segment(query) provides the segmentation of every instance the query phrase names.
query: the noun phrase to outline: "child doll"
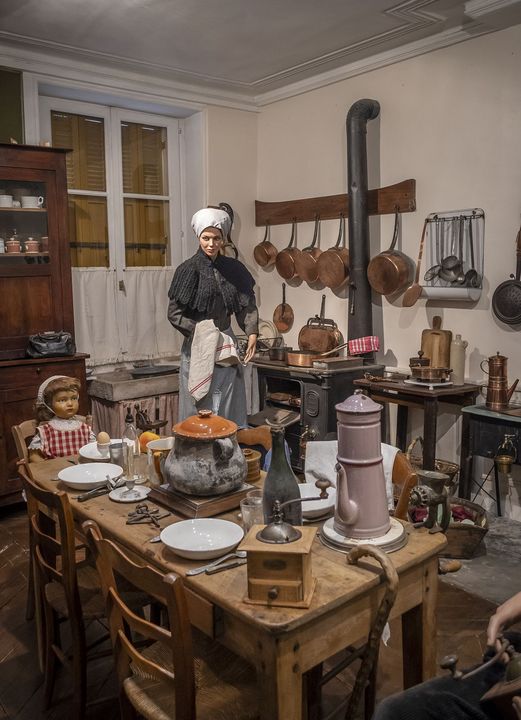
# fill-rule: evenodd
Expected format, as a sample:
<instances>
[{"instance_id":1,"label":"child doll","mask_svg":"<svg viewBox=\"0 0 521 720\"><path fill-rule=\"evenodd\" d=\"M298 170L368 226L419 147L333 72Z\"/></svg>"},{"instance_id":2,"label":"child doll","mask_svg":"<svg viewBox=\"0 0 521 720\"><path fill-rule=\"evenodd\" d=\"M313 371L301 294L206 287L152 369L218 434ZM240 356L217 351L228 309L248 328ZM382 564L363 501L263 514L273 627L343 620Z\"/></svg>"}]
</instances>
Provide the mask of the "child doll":
<instances>
[{"instance_id":1,"label":"child doll","mask_svg":"<svg viewBox=\"0 0 521 720\"><path fill-rule=\"evenodd\" d=\"M76 455L81 447L90 442L95 441L95 437L90 427L76 416L79 405L79 396L80 382L76 378L64 376L52 376L43 382L39 389L36 404L36 419L38 424L37 431L29 446L29 458L31 462L39 461L56 457L65 457L71 455Z\"/></svg>"}]
</instances>

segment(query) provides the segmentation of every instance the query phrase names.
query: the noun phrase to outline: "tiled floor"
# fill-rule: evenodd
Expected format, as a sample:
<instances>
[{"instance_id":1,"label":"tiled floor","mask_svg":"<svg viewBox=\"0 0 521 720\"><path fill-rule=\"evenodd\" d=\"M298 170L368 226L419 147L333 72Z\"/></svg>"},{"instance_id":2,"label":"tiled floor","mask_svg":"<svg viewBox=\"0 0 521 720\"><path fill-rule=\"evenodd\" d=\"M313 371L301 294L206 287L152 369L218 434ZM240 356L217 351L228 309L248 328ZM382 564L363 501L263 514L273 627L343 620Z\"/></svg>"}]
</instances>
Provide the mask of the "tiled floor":
<instances>
[{"instance_id":1,"label":"tiled floor","mask_svg":"<svg viewBox=\"0 0 521 720\"><path fill-rule=\"evenodd\" d=\"M25 621L26 580L28 564L27 523L25 508L0 510L0 720L70 720L71 716L68 678L66 674L61 677L55 692L56 700L51 711L44 713L40 710L42 697L42 677L39 671L33 623ZM461 666L472 664L480 658L484 647L484 633L489 616L495 607L493 603L470 594L460 588L441 582L440 587L438 618L438 639L437 650L439 658L448 653L457 653L460 657ZM110 657L89 665L89 698L114 698L89 709L87 717L114 720L119 717ZM399 624L393 623L389 646L381 650L378 680L378 694L380 698L401 689L400 662L401 653ZM339 697L346 695L351 675L346 671L339 680L335 680L325 694L325 704L329 706Z\"/></svg>"}]
</instances>

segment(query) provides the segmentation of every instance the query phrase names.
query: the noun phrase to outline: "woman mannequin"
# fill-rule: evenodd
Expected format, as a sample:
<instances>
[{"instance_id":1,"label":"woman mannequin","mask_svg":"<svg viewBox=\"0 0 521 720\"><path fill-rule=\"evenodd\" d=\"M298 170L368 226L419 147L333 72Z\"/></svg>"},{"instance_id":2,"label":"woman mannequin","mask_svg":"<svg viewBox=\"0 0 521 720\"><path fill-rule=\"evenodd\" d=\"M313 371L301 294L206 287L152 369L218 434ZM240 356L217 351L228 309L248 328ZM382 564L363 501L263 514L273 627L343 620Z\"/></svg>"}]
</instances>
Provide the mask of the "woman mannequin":
<instances>
[{"instance_id":1,"label":"woman mannequin","mask_svg":"<svg viewBox=\"0 0 521 720\"><path fill-rule=\"evenodd\" d=\"M29 446L29 458L31 462L77 454L80 448L86 444L96 439L90 427L76 416L78 411L80 382L76 378L64 376L52 376L43 382L39 389L36 404L36 419L38 423L37 431Z\"/></svg>"},{"instance_id":2,"label":"woman mannequin","mask_svg":"<svg viewBox=\"0 0 521 720\"><path fill-rule=\"evenodd\" d=\"M206 208L196 212L192 219L192 227L199 240L199 248L197 253L177 268L169 292L168 319L185 337L182 349L179 396L179 421L196 413L198 409L205 408L212 409L214 393L220 393L219 414L237 423L239 427L247 427L246 400L242 365L238 364L226 367L215 366L209 391L196 405L188 391L188 377L193 333L197 323L203 320L212 320L219 331L234 337L230 326L231 316L235 315L238 324L249 338L243 363L251 361L255 352L258 329L258 315L254 291L254 279L244 265L237 260L221 255L220 251L231 226L230 215L221 209Z\"/></svg>"}]
</instances>

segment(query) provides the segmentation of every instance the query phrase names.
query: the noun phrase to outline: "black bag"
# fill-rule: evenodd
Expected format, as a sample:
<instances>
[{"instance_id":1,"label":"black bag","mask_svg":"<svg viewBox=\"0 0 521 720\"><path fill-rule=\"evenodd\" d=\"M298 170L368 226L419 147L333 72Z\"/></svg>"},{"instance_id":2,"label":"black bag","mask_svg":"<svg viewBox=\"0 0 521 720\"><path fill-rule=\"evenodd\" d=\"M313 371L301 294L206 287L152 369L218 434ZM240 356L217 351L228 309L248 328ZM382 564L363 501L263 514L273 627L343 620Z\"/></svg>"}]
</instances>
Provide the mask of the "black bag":
<instances>
[{"instance_id":1,"label":"black bag","mask_svg":"<svg viewBox=\"0 0 521 720\"><path fill-rule=\"evenodd\" d=\"M26 355L31 358L55 357L59 356L74 355L76 351L75 343L70 332L62 331L56 332L50 331L30 336L26 350Z\"/></svg>"}]
</instances>

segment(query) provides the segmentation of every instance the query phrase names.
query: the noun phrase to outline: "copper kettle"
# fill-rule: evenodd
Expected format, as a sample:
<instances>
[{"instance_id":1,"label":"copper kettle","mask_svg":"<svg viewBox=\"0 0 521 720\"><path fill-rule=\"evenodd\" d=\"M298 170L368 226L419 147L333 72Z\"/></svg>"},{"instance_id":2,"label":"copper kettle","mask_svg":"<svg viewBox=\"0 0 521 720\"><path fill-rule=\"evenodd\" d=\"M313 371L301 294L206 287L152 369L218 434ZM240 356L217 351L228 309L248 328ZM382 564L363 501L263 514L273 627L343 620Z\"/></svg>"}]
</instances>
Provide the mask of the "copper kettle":
<instances>
[{"instance_id":1,"label":"copper kettle","mask_svg":"<svg viewBox=\"0 0 521 720\"><path fill-rule=\"evenodd\" d=\"M509 389L508 384L507 364L508 358L497 352L496 355L489 358L481 362L480 366L484 373L489 374L489 380L487 385L486 402L486 407L494 411L499 411L507 409L512 395L519 381L517 378ZM488 371L483 367L484 363L488 363Z\"/></svg>"}]
</instances>

